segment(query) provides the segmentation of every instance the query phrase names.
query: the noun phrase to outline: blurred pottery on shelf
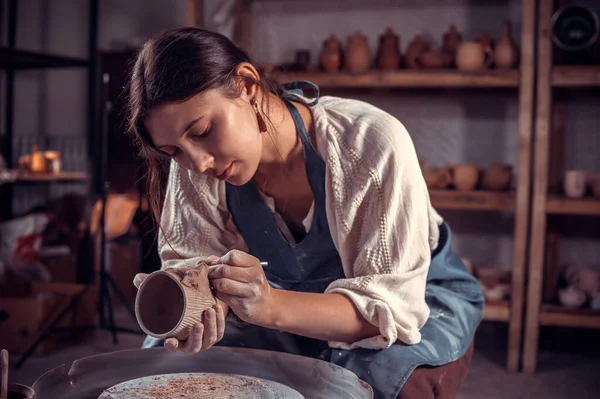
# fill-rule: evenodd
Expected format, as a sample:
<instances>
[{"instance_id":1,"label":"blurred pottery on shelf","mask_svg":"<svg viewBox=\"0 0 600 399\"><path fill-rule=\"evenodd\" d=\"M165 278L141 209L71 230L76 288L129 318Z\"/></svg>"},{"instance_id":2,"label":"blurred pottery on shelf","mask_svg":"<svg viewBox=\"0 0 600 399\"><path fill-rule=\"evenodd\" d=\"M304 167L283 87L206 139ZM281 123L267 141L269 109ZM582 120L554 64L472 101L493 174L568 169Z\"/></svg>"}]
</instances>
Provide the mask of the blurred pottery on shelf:
<instances>
[{"instance_id":1,"label":"blurred pottery on shelf","mask_svg":"<svg viewBox=\"0 0 600 399\"><path fill-rule=\"evenodd\" d=\"M511 185L513 171L513 167L510 165L498 163L492 163L483 173L481 184L482 188L486 190L495 191L504 191L509 189Z\"/></svg>"},{"instance_id":2,"label":"blurred pottery on shelf","mask_svg":"<svg viewBox=\"0 0 600 399\"><path fill-rule=\"evenodd\" d=\"M474 164L467 163L463 164L459 164L452 166L451 171L452 178L452 182L455 188L460 191L470 191L475 189L478 183L479 177L479 168Z\"/></svg>"},{"instance_id":3,"label":"blurred pottery on shelf","mask_svg":"<svg viewBox=\"0 0 600 399\"><path fill-rule=\"evenodd\" d=\"M430 50L430 44L423 39L422 35L419 34L414 37L412 41L408 44L405 56L405 61L407 68L411 68L416 69L421 68L417 62L421 55L425 53Z\"/></svg>"},{"instance_id":4,"label":"blurred pottery on shelf","mask_svg":"<svg viewBox=\"0 0 600 399\"><path fill-rule=\"evenodd\" d=\"M379 39L379 45L376 57L376 63L378 68L384 70L394 70L400 68L401 64L400 37L394 33L394 32L389 26Z\"/></svg>"},{"instance_id":5,"label":"blurred pottery on shelf","mask_svg":"<svg viewBox=\"0 0 600 399\"><path fill-rule=\"evenodd\" d=\"M567 197L577 199L575 198L580 198L585 195L588 172L581 170L570 170L565 173L564 180L564 192Z\"/></svg>"}]
</instances>

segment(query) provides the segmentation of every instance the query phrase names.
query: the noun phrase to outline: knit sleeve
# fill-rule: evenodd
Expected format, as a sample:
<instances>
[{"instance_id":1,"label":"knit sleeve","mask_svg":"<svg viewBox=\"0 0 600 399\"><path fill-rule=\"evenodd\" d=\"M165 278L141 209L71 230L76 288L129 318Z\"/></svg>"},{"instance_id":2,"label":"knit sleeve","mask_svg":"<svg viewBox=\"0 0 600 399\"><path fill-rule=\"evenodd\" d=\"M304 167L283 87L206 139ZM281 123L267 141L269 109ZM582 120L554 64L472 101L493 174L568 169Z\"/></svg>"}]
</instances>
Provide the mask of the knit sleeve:
<instances>
[{"instance_id":1,"label":"knit sleeve","mask_svg":"<svg viewBox=\"0 0 600 399\"><path fill-rule=\"evenodd\" d=\"M162 264L162 268L195 265L199 259L212 255L222 256L232 249L247 251L246 245L237 230L228 211L225 200L225 187L223 183L211 178L188 171L181 167L173 160L171 163L166 193L160 222L158 238L158 249Z\"/></svg>"},{"instance_id":2,"label":"knit sleeve","mask_svg":"<svg viewBox=\"0 0 600 399\"><path fill-rule=\"evenodd\" d=\"M428 319L429 308L425 301L426 279L431 259L432 244L437 242L437 222L441 220L433 210L411 138L402 124L392 116L372 108L366 116L333 124L328 126L327 173L326 177L327 211L332 237L340 254L346 278L334 281L325 292L343 294L351 300L365 319L379 328L380 335L355 342L329 342L330 347L349 349L360 347L374 349L386 348L398 340L408 344L416 344L421 340L420 329Z\"/></svg>"}]
</instances>

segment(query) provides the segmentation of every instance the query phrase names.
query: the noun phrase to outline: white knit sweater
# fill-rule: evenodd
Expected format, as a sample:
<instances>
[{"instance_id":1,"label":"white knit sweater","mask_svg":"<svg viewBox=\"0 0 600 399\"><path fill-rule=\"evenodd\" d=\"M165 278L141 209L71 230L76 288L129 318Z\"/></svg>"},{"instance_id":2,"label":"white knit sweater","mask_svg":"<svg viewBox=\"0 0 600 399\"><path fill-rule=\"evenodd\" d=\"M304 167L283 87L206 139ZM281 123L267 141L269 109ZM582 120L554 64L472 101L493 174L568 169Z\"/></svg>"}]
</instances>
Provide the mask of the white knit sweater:
<instances>
[{"instance_id":1,"label":"white knit sweater","mask_svg":"<svg viewBox=\"0 0 600 399\"><path fill-rule=\"evenodd\" d=\"M316 150L326 163L326 212L333 241L340 255L346 278L334 281L325 292L345 294L368 321L379 327L380 335L355 342L329 342L330 347L349 349L360 347L375 349L388 347L397 340L410 344L418 343L421 337L419 331L429 317L429 309L425 301L425 286L432 250L437 246L439 225L443 220L432 207L411 138L402 124L388 113L361 101L331 97L321 97L316 105L311 107L316 135ZM225 183L214 178L189 172L172 162L161 223L162 229L159 239L159 252L165 268L194 264L199 257L224 254L232 249L247 250L246 244L234 225L225 201ZM284 234L292 242L293 238L281 219L275 215ZM303 222L306 228L311 228L312 209ZM271 198L265 198L267 204L275 214Z\"/></svg>"}]
</instances>

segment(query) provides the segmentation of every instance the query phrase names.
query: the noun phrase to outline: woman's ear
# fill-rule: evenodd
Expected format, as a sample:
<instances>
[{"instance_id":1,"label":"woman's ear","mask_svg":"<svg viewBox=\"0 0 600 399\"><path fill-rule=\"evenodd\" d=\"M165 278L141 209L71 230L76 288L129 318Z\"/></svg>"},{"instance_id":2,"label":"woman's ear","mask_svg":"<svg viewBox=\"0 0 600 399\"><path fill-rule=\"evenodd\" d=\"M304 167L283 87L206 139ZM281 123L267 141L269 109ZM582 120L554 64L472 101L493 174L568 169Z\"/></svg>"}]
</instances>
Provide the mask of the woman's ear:
<instances>
[{"instance_id":1,"label":"woman's ear","mask_svg":"<svg viewBox=\"0 0 600 399\"><path fill-rule=\"evenodd\" d=\"M243 86L240 98L248 102L252 99L257 97L260 91L259 85L257 83L260 79L260 75L257 71L252 64L245 62L241 62L235 69L234 74L242 78L241 83Z\"/></svg>"}]
</instances>

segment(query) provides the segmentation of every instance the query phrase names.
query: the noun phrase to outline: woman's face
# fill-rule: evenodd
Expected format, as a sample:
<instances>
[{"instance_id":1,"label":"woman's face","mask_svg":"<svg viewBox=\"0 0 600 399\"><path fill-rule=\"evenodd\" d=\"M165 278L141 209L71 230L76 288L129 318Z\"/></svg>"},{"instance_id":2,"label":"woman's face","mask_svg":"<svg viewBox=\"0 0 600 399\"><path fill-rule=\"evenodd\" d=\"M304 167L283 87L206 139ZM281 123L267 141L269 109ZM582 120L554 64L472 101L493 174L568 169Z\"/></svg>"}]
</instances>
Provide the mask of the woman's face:
<instances>
[{"instance_id":1,"label":"woman's face","mask_svg":"<svg viewBox=\"0 0 600 399\"><path fill-rule=\"evenodd\" d=\"M243 185L253 177L258 167L261 157L263 145L263 135L259 132L256 114L245 91L239 98L229 99L216 90L209 90L184 102L167 104L157 107L150 112L145 121L145 125L156 148L170 156L180 165L189 170L215 177L235 185Z\"/></svg>"}]
</instances>

